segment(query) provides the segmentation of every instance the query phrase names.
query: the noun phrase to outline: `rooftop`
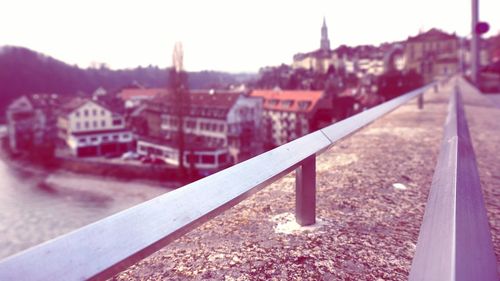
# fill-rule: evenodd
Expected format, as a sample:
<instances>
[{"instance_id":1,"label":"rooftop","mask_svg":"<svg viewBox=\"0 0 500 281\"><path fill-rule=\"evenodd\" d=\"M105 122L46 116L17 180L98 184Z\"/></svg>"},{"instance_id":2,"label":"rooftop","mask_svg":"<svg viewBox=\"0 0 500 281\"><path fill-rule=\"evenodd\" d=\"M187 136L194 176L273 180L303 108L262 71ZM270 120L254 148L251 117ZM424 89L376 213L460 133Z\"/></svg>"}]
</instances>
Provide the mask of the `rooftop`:
<instances>
[{"instance_id":1,"label":"rooftop","mask_svg":"<svg viewBox=\"0 0 500 281\"><path fill-rule=\"evenodd\" d=\"M160 88L147 88L149 89L141 88L124 88L116 95L120 98L125 101L138 98L152 98L156 96L157 95L162 94L166 92L166 89Z\"/></svg>"},{"instance_id":2,"label":"rooftop","mask_svg":"<svg viewBox=\"0 0 500 281\"><path fill-rule=\"evenodd\" d=\"M432 28L426 32L418 34L418 35L412 37L408 37L408 42L433 41L442 40L458 40L458 37L454 34L449 34L443 31L436 28Z\"/></svg>"},{"instance_id":3,"label":"rooftop","mask_svg":"<svg viewBox=\"0 0 500 281\"><path fill-rule=\"evenodd\" d=\"M297 90L255 90L251 92L251 97L262 97L264 100L264 109L271 110L287 111L300 112L308 112L314 109L316 105L323 95L323 91Z\"/></svg>"}]
</instances>

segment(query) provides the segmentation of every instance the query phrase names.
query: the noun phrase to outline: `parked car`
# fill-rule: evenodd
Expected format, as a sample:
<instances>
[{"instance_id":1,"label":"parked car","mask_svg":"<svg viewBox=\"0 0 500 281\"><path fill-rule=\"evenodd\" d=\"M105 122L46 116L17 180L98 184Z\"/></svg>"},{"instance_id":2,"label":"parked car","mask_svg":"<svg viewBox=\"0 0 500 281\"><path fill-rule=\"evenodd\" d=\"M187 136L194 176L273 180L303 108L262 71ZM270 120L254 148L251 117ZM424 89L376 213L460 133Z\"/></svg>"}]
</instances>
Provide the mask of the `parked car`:
<instances>
[{"instance_id":1,"label":"parked car","mask_svg":"<svg viewBox=\"0 0 500 281\"><path fill-rule=\"evenodd\" d=\"M131 151L129 151L122 154L121 158L124 160L136 160L140 158L140 155L135 152Z\"/></svg>"},{"instance_id":2,"label":"parked car","mask_svg":"<svg viewBox=\"0 0 500 281\"><path fill-rule=\"evenodd\" d=\"M149 163L152 163L152 158L148 156L143 156L139 158L140 162L145 164Z\"/></svg>"}]
</instances>

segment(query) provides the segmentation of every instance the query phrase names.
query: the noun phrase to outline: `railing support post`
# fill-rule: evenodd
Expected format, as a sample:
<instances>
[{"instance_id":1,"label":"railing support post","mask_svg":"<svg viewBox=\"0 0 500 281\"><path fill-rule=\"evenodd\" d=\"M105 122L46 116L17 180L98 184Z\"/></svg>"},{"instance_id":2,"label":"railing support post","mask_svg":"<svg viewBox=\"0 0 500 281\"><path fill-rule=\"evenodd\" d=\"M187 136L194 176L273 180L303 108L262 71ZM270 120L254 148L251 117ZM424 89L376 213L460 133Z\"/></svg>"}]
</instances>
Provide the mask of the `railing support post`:
<instances>
[{"instance_id":1,"label":"railing support post","mask_svg":"<svg viewBox=\"0 0 500 281\"><path fill-rule=\"evenodd\" d=\"M300 166L296 170L296 206L295 215L297 223L302 226L313 225L316 221L316 155L313 154L302 161Z\"/></svg>"},{"instance_id":2,"label":"railing support post","mask_svg":"<svg viewBox=\"0 0 500 281\"><path fill-rule=\"evenodd\" d=\"M424 103L423 94L420 94L418 98L418 107L419 109L423 109Z\"/></svg>"}]
</instances>

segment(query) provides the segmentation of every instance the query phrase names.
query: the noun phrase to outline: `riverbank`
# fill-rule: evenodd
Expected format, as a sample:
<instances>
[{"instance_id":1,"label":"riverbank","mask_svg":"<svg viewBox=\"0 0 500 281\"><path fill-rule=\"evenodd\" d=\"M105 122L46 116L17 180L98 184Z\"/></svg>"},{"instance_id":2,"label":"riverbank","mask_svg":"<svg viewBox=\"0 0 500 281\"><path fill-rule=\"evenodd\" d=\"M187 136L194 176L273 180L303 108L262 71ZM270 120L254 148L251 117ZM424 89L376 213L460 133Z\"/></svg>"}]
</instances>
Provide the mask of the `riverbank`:
<instances>
[{"instance_id":1,"label":"riverbank","mask_svg":"<svg viewBox=\"0 0 500 281\"><path fill-rule=\"evenodd\" d=\"M132 181L156 186L160 186L172 189L177 188L183 185L177 178L177 170L166 166L146 164L147 165L135 165L120 163L108 163L100 161L68 157L56 157L42 162L34 161L28 157L23 155L15 155L9 152L6 135L0 138L0 158L4 159L10 166L34 173L53 173L57 171L61 171L100 178L106 180L110 179L127 182Z\"/></svg>"}]
</instances>

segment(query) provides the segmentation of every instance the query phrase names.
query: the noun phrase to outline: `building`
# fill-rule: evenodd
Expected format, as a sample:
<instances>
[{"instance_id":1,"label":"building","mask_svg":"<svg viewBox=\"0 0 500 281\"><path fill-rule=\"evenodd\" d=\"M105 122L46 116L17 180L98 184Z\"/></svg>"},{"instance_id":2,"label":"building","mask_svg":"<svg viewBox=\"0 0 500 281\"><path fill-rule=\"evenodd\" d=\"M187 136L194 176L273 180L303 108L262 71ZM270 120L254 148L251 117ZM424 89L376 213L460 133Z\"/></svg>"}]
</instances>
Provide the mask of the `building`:
<instances>
[{"instance_id":1,"label":"building","mask_svg":"<svg viewBox=\"0 0 500 281\"><path fill-rule=\"evenodd\" d=\"M471 66L472 55L471 52L471 41L467 39L462 38L459 42L459 59L460 63L458 68L465 73ZM492 46L493 46L492 41L486 40L480 38L479 45L479 58L478 65L480 69L488 65L490 62L495 60L495 53L490 51Z\"/></svg>"},{"instance_id":2,"label":"building","mask_svg":"<svg viewBox=\"0 0 500 281\"><path fill-rule=\"evenodd\" d=\"M413 37L409 37L406 42L404 57L405 55L406 70L414 70L423 77L424 83L428 83L440 77L450 75L456 73L459 69L459 38L454 34L449 34L434 28L426 32Z\"/></svg>"},{"instance_id":3,"label":"building","mask_svg":"<svg viewBox=\"0 0 500 281\"><path fill-rule=\"evenodd\" d=\"M80 157L89 156L97 156L109 154L121 153L130 150L133 144L132 133L125 128L125 123L124 119L120 114L116 113L105 106L95 101L81 98L75 98L62 105L57 121L58 133L59 138L67 145L73 155Z\"/></svg>"},{"instance_id":4,"label":"building","mask_svg":"<svg viewBox=\"0 0 500 281\"><path fill-rule=\"evenodd\" d=\"M207 90L196 90L189 93L183 116L183 126L185 149L183 158L186 168L191 168L202 174L208 174L226 167L231 164L240 162L260 153L262 149L260 127L262 111L262 101L239 92ZM178 130L180 125L177 113L177 104L173 94L165 90L159 90L161 94L152 99L141 113L147 127L147 132L139 137L138 144L138 153L145 155L153 155L174 166L178 166L179 149Z\"/></svg>"},{"instance_id":5,"label":"building","mask_svg":"<svg viewBox=\"0 0 500 281\"><path fill-rule=\"evenodd\" d=\"M132 88L125 88L121 90L121 91L117 93L117 97L123 102L126 109L134 108L138 106L147 101L152 100L155 96L164 92L166 90L159 88L153 88L147 89L136 87Z\"/></svg>"},{"instance_id":6,"label":"building","mask_svg":"<svg viewBox=\"0 0 500 281\"><path fill-rule=\"evenodd\" d=\"M495 63L499 61L500 61L500 31L498 34L489 38L484 41L488 41L488 56L490 60L488 61L491 63Z\"/></svg>"},{"instance_id":7,"label":"building","mask_svg":"<svg viewBox=\"0 0 500 281\"><path fill-rule=\"evenodd\" d=\"M324 125L331 123L332 113L332 99L326 96L325 92L321 91L295 90L284 90L277 89L273 90L253 90L250 96L262 98L264 111L263 116L263 124L266 147L270 148L279 146L320 128Z\"/></svg>"},{"instance_id":8,"label":"building","mask_svg":"<svg viewBox=\"0 0 500 281\"><path fill-rule=\"evenodd\" d=\"M7 129L8 127L9 146L12 152L16 153L23 152L35 152L43 154L50 153L54 145L56 136L56 118L54 110L60 103L60 97L56 94L38 94L25 95L13 101L8 107L6 111Z\"/></svg>"},{"instance_id":9,"label":"building","mask_svg":"<svg viewBox=\"0 0 500 281\"><path fill-rule=\"evenodd\" d=\"M325 18L324 17L321 32L320 49L307 53L299 53L294 55L293 59L292 68L296 69L301 68L315 71L321 73L326 73L330 65L334 65L338 59L330 48L330 42L328 36L328 31Z\"/></svg>"}]
</instances>

